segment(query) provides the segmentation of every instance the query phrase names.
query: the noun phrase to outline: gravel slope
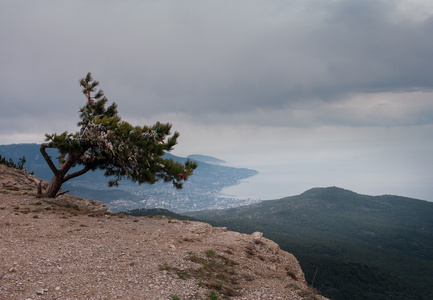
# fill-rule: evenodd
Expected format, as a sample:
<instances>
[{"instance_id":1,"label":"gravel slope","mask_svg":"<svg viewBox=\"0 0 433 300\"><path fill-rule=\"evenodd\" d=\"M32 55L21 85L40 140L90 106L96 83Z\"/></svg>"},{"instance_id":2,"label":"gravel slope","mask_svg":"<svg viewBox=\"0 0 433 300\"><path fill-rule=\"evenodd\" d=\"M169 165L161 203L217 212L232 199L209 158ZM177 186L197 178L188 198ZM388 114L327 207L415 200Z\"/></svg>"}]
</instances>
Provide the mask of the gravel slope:
<instances>
[{"instance_id":1,"label":"gravel slope","mask_svg":"<svg viewBox=\"0 0 433 300\"><path fill-rule=\"evenodd\" d=\"M162 217L134 217L104 213L104 204L65 196L58 198L62 206L39 199L31 194L31 187L24 190L25 180L18 184L11 172L20 177L19 171L0 168L0 299L215 299L274 299L324 299L308 288L299 264L294 256L281 250L278 245L256 233L249 235L228 231L224 228L215 228L205 223L175 220ZM84 204L79 207L66 207L68 202Z\"/></svg>"}]
</instances>

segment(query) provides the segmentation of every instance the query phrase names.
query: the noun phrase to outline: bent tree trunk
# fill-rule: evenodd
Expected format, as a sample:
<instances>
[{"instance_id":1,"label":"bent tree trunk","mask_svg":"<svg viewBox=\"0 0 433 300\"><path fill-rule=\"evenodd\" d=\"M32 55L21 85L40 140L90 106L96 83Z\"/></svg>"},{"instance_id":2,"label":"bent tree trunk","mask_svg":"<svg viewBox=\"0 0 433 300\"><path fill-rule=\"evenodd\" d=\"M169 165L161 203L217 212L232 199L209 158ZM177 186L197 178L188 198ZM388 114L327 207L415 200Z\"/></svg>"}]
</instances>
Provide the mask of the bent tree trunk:
<instances>
[{"instance_id":1,"label":"bent tree trunk","mask_svg":"<svg viewBox=\"0 0 433 300\"><path fill-rule=\"evenodd\" d=\"M54 175L50 182L48 186L42 195L43 197L48 198L55 198L57 194L61 188L63 181L58 175Z\"/></svg>"},{"instance_id":2,"label":"bent tree trunk","mask_svg":"<svg viewBox=\"0 0 433 300\"><path fill-rule=\"evenodd\" d=\"M74 172L70 174L67 174L71 168L78 160L84 153L85 151L79 154L62 154L58 157L59 163L59 168L56 168L50 156L46 153L46 148L55 148L53 143L45 143L41 144L40 151L44 158L48 164L54 175L45 191L43 192L41 196L47 198L55 198L60 190L63 183L71 179L81 175L85 173L91 169L87 166L83 166L85 167L79 171Z\"/></svg>"}]
</instances>

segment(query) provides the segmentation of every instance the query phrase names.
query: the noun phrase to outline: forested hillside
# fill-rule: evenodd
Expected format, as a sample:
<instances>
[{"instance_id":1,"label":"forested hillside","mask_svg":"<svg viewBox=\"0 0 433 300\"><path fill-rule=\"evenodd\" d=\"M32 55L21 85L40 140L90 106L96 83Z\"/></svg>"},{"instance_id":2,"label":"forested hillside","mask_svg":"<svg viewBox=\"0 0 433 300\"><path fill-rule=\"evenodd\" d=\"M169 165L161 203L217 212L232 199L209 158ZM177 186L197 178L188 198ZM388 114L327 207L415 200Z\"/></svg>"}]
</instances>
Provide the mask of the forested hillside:
<instances>
[{"instance_id":1,"label":"forested hillside","mask_svg":"<svg viewBox=\"0 0 433 300\"><path fill-rule=\"evenodd\" d=\"M360 195L350 191L334 187L328 188L315 188L307 191L300 195L227 210L198 212L188 214L217 226L226 226L231 230L246 232L261 231L267 237L277 242L282 248L295 254L304 269L308 281L321 291L324 295L332 299L429 299L433 292L431 281L433 277L433 203L425 201L391 195L377 196Z\"/></svg>"}]
</instances>

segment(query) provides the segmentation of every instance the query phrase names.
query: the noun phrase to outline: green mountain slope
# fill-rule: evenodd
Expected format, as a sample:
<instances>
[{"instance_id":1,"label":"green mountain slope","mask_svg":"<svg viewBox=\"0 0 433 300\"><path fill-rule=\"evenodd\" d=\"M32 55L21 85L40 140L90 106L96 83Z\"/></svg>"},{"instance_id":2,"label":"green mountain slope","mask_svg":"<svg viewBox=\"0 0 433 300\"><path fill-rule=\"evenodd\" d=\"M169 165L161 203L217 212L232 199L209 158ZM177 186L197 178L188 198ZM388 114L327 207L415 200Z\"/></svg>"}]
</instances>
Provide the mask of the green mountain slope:
<instances>
[{"instance_id":1,"label":"green mountain slope","mask_svg":"<svg viewBox=\"0 0 433 300\"><path fill-rule=\"evenodd\" d=\"M279 244L281 248L294 254L299 259L308 280L325 295L333 299L430 299L433 289L431 282L433 278L433 203L425 201L391 195L377 196L362 195L336 187L316 188L307 191L300 195L227 210L195 212L189 215L217 226L226 226L231 230L250 233L256 231L260 231Z\"/></svg>"}]
</instances>

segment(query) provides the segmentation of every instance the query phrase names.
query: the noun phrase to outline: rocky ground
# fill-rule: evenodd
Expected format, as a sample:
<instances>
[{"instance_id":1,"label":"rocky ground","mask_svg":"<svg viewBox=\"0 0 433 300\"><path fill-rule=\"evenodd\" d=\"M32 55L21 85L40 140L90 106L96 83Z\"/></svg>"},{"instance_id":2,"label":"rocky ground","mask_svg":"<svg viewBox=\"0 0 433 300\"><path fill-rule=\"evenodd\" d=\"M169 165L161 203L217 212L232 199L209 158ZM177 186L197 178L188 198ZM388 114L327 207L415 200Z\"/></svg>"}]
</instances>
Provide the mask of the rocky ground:
<instances>
[{"instance_id":1,"label":"rocky ground","mask_svg":"<svg viewBox=\"0 0 433 300\"><path fill-rule=\"evenodd\" d=\"M0 299L199 299L325 299L307 286L300 265L294 256L281 250L275 243L263 237L261 233L249 235L228 231L224 228L216 228L205 223L175 220L164 217L134 217L108 213L105 205L97 201L90 201L64 195L52 201L34 197L35 184L19 171L0 165Z\"/></svg>"}]
</instances>

